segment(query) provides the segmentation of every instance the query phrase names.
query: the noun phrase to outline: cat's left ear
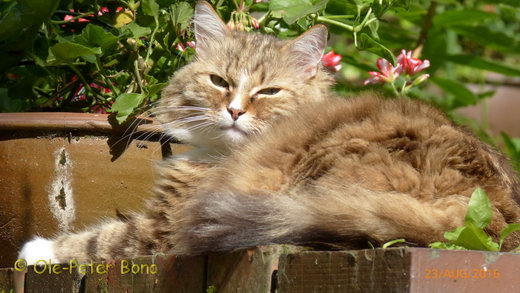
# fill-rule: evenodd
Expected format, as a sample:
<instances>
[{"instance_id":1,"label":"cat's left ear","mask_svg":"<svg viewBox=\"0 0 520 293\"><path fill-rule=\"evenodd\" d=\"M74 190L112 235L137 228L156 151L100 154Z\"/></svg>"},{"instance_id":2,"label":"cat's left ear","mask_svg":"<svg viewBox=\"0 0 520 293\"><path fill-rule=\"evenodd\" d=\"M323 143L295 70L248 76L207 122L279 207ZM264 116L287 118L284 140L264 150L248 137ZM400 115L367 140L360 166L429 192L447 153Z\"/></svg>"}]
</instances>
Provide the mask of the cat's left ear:
<instances>
[{"instance_id":1,"label":"cat's left ear","mask_svg":"<svg viewBox=\"0 0 520 293\"><path fill-rule=\"evenodd\" d=\"M193 20L194 26L194 30L196 41L196 50L199 55L207 53L211 54L213 52L207 52L210 47L212 42L221 42L228 35L229 31L225 23L223 22L209 3L205 1L198 1L195 7L195 11Z\"/></svg>"},{"instance_id":2,"label":"cat's left ear","mask_svg":"<svg viewBox=\"0 0 520 293\"><path fill-rule=\"evenodd\" d=\"M292 41L287 45L291 56L298 67L300 72L304 74L305 78L311 78L316 75L323 55L323 52L327 44L328 30L326 26L320 24L312 27L296 39Z\"/></svg>"}]
</instances>

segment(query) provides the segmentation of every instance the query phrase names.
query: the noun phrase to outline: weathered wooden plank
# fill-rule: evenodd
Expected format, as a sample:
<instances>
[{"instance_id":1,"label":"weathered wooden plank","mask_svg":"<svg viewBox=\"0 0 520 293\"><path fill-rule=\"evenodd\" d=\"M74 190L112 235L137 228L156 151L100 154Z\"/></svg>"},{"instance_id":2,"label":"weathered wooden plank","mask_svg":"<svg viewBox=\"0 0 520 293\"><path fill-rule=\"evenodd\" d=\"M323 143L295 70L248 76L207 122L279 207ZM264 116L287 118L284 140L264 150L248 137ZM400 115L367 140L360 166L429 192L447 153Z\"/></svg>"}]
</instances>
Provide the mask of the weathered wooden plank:
<instances>
[{"instance_id":1,"label":"weathered wooden plank","mask_svg":"<svg viewBox=\"0 0 520 293\"><path fill-rule=\"evenodd\" d=\"M25 281L25 292L29 292L33 293L40 292L79 292L82 275L78 274L73 268L72 271L68 265L60 264L48 264L41 261L41 265L35 266L28 266Z\"/></svg>"},{"instance_id":2,"label":"weathered wooden plank","mask_svg":"<svg viewBox=\"0 0 520 293\"><path fill-rule=\"evenodd\" d=\"M85 277L85 281L84 292L120 292L131 293L152 292L157 293L161 292L168 293L203 293L205 289L205 268L207 260L206 257L189 257L161 256L151 257L147 256L128 260L120 260L102 264L100 269L94 269L94 271L89 271Z\"/></svg>"},{"instance_id":3,"label":"weathered wooden plank","mask_svg":"<svg viewBox=\"0 0 520 293\"><path fill-rule=\"evenodd\" d=\"M280 266L277 276L278 292L282 293L297 292L317 292L321 293L336 292L409 292L409 280L410 252L405 249L398 248L396 249L386 249L326 252L309 251L296 254L283 255L280 260Z\"/></svg>"},{"instance_id":4,"label":"weathered wooden plank","mask_svg":"<svg viewBox=\"0 0 520 293\"><path fill-rule=\"evenodd\" d=\"M283 245L277 246L266 246L233 252L234 253L210 254L208 261L207 292L214 292L222 293L233 292L242 292L263 293L272 292L273 287L273 274L278 268L278 262L280 255L288 253L293 253L304 249L293 246Z\"/></svg>"},{"instance_id":5,"label":"weathered wooden plank","mask_svg":"<svg viewBox=\"0 0 520 293\"><path fill-rule=\"evenodd\" d=\"M6 268L4 269L0 269L0 293L9 293L14 292L14 269L10 268Z\"/></svg>"}]
</instances>

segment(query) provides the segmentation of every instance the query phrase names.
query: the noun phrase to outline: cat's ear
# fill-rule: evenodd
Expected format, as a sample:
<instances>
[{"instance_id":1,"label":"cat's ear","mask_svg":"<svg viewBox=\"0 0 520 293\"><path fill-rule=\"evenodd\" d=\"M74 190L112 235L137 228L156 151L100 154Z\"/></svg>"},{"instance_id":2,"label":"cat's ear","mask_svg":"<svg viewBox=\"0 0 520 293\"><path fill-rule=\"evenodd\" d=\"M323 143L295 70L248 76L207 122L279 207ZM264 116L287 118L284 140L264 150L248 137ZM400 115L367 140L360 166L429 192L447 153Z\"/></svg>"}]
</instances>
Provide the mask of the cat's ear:
<instances>
[{"instance_id":1,"label":"cat's ear","mask_svg":"<svg viewBox=\"0 0 520 293\"><path fill-rule=\"evenodd\" d=\"M323 52L327 44L328 30L326 26L322 25L315 25L308 30L296 39L290 42L288 45L291 57L299 68L299 72L303 73L306 78L311 78L316 75L323 55Z\"/></svg>"},{"instance_id":2,"label":"cat's ear","mask_svg":"<svg viewBox=\"0 0 520 293\"><path fill-rule=\"evenodd\" d=\"M211 42L221 42L223 38L225 38L229 31L225 23L223 22L209 3L205 1L198 1L195 7L194 19L193 19L196 42L196 49L197 53L201 54L210 47Z\"/></svg>"}]
</instances>

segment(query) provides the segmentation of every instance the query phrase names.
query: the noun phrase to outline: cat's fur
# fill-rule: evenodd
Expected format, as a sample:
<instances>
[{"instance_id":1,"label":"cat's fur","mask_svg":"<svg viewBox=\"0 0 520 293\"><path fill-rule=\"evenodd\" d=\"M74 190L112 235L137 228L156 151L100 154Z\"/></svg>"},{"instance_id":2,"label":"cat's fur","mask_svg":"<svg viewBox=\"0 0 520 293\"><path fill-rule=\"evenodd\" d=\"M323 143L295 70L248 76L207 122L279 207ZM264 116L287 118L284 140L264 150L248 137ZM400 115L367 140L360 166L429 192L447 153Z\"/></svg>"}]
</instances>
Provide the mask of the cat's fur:
<instances>
[{"instance_id":1,"label":"cat's fur","mask_svg":"<svg viewBox=\"0 0 520 293\"><path fill-rule=\"evenodd\" d=\"M51 240L36 239L53 249L42 253L56 261L79 260L101 260L162 252L193 254L234 249L272 243L333 243L349 245L368 240L379 243L399 238L421 245L443 240L443 233L463 224L469 196L480 185L490 196L493 206L493 219L487 230L495 239L507 224L520 222L519 187L516 176L504 156L448 120L443 113L425 104L408 100L386 100L370 95L346 99L336 97L328 91L333 79L321 68L320 62L328 31L322 26L315 27L294 41L282 41L270 36L228 30L208 4L199 2L196 7L195 30L197 41L197 60L177 72L164 92L160 118L168 132L199 147L199 151L180 158L171 159L159 164L155 196L149 203L147 213L133 215L124 220L112 220L84 232L61 235ZM520 235L514 234L505 243L504 250L520 245ZM34 242L29 242L20 256L34 256ZM222 88L222 81L210 79L212 74L223 78L230 86ZM258 93L265 88L281 88L279 92Z\"/></svg>"}]
</instances>

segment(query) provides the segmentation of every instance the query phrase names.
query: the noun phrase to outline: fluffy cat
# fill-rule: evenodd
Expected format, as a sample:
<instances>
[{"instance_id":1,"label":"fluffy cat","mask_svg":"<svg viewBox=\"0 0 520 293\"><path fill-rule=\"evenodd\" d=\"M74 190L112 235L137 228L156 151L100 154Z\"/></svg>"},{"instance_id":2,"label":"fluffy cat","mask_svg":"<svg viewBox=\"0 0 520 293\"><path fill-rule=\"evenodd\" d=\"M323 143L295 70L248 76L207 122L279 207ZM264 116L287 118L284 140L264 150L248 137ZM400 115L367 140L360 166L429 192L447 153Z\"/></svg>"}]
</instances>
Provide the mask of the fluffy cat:
<instances>
[{"instance_id":1,"label":"fluffy cat","mask_svg":"<svg viewBox=\"0 0 520 293\"><path fill-rule=\"evenodd\" d=\"M159 163L155 196L149 203L146 213L132 215L125 220L115 219L82 232L62 234L50 240L37 238L25 245L20 256L33 262L41 258L61 262L74 258L79 261L111 259L156 253L197 254L213 251L222 251L273 243L335 243L348 246L368 240L381 243L398 238L420 245L443 240L443 233L463 224L469 196L479 185L490 195L494 212L492 221L487 230L495 239L508 223L520 222L519 185L516 175L504 157L470 133L449 121L443 113L425 104L408 100L385 100L369 95L348 99L335 97L328 89L334 80L321 68L320 61L327 40L327 28L318 24L295 40L283 41L271 36L229 30L207 2L199 2L195 8L194 27L197 43L197 59L177 72L163 93L160 119L169 134L198 147L197 151ZM512 249L520 244L518 232L506 241L503 249Z\"/></svg>"}]
</instances>

